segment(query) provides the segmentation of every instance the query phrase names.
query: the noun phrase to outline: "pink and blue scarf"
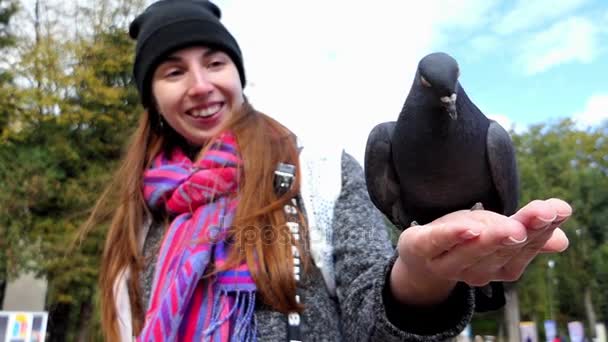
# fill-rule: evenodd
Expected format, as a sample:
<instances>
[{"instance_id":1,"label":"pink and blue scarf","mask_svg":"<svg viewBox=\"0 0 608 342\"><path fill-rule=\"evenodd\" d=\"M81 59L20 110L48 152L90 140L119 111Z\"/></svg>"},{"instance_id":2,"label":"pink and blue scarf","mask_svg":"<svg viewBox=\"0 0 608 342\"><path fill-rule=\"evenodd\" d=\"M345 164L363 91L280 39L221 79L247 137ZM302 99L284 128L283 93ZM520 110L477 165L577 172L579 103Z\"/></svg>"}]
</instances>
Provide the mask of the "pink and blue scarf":
<instances>
[{"instance_id":1,"label":"pink and blue scarf","mask_svg":"<svg viewBox=\"0 0 608 342\"><path fill-rule=\"evenodd\" d=\"M204 273L224 265L231 246L227 238L227 232L233 220L238 201L236 196L240 169L242 162L239 156L236 139L232 133L222 133L211 145L208 151L199 161L193 162L178 148L168 156L161 154L155 158L152 167L144 172L144 196L151 209L163 208L171 215L172 221L163 239L157 262L150 303L145 319L145 324L137 341L255 341L256 335L254 312L256 287L246 264L209 276Z\"/></svg>"}]
</instances>

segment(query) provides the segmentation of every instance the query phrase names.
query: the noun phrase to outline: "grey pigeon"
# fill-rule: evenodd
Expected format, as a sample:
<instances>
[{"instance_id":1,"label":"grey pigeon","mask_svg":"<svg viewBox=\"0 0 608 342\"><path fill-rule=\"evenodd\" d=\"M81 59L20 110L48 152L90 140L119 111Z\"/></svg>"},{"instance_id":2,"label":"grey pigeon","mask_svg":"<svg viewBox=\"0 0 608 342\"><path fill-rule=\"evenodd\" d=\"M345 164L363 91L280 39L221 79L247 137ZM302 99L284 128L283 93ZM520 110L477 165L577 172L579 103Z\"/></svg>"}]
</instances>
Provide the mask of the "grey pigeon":
<instances>
[{"instance_id":1,"label":"grey pigeon","mask_svg":"<svg viewBox=\"0 0 608 342\"><path fill-rule=\"evenodd\" d=\"M364 162L367 187L372 201L399 229L405 229L413 223L424 224L453 211L479 207L506 215L515 213L518 203L519 182L514 149L508 132L496 122L487 118L468 97L458 80L460 73L457 61L447 54L438 52L425 56L419 63L413 84L397 121L381 123L370 132L367 143ZM501 283L493 283L476 296L478 312L496 309L505 304Z\"/></svg>"}]
</instances>

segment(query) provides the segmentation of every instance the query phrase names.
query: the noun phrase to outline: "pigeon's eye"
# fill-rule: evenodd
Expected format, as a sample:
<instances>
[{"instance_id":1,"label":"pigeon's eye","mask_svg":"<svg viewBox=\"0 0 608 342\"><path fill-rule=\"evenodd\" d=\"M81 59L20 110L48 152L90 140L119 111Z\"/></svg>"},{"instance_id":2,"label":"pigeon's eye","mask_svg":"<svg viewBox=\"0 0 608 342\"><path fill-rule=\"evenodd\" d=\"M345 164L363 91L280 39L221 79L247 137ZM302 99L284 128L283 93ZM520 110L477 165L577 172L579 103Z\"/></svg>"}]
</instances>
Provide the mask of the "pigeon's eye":
<instances>
[{"instance_id":1,"label":"pigeon's eye","mask_svg":"<svg viewBox=\"0 0 608 342\"><path fill-rule=\"evenodd\" d=\"M432 85L422 76L419 78L421 79L421 83L426 87L432 87Z\"/></svg>"}]
</instances>

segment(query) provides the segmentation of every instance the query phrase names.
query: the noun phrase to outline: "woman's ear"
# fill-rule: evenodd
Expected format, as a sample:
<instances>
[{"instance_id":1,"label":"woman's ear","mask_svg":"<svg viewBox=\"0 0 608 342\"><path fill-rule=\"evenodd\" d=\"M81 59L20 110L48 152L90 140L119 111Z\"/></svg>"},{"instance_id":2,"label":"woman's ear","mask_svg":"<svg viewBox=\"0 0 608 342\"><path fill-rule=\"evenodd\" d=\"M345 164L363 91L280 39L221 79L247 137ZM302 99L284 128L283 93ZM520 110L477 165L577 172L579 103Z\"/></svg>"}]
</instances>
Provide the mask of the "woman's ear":
<instances>
[{"instance_id":1,"label":"woman's ear","mask_svg":"<svg viewBox=\"0 0 608 342\"><path fill-rule=\"evenodd\" d=\"M154 99L152 99L151 107L147 109L149 117L150 122L153 129L154 129L159 133L163 131L165 127L163 126L165 125L164 121L165 121L162 115L158 109L158 105Z\"/></svg>"}]
</instances>

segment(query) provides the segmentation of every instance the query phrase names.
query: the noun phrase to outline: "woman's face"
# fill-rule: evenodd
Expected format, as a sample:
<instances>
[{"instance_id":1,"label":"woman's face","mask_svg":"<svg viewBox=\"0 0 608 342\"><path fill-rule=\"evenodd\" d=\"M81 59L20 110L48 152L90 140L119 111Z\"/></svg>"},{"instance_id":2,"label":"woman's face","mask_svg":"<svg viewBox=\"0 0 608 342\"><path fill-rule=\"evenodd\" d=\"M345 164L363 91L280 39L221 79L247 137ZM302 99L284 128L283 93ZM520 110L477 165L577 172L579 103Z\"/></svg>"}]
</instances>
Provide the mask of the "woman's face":
<instances>
[{"instance_id":1,"label":"woman's face","mask_svg":"<svg viewBox=\"0 0 608 342\"><path fill-rule=\"evenodd\" d=\"M235 111L239 110L244 101L242 87L237 69L231 59L223 52L204 47L193 47L180 50L172 54L161 63L154 72L152 83L152 93L156 102L158 111L166 122L178 133L193 145L202 146L213 136L222 130Z\"/></svg>"}]
</instances>

